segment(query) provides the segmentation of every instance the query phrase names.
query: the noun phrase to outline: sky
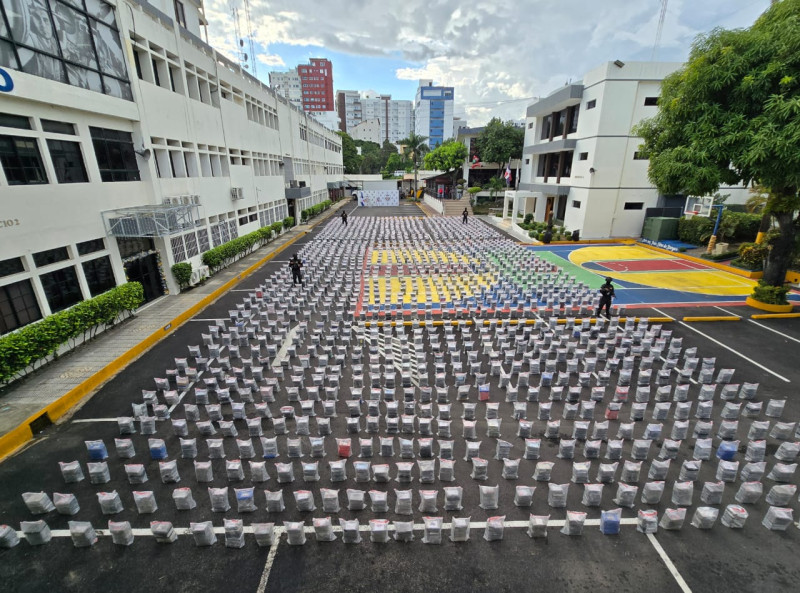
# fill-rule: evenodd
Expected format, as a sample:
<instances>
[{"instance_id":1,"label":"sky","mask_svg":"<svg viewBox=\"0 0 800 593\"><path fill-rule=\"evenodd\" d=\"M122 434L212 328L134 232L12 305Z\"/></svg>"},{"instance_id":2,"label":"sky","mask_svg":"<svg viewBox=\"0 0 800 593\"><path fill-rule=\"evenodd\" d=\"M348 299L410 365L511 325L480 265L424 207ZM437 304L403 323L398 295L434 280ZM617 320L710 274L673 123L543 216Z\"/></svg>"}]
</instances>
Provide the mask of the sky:
<instances>
[{"instance_id":1,"label":"sky","mask_svg":"<svg viewBox=\"0 0 800 593\"><path fill-rule=\"evenodd\" d=\"M715 28L747 28L770 4L769 0L668 0L660 44L654 48L662 0L512 0L508 2L445 0L249 0L249 28L244 0L204 0L210 44L235 59L237 45L232 7L238 8L240 36L252 31L255 59L250 55L251 71L267 84L269 71L286 71L317 56L333 61L334 90L371 90L397 98L413 100L419 78L433 79L435 84L455 87L455 114L472 126L483 125L494 116L506 120L523 119L526 107L538 97L546 96L567 83L578 81L586 72L606 61L685 61L694 37Z\"/></svg>"}]
</instances>

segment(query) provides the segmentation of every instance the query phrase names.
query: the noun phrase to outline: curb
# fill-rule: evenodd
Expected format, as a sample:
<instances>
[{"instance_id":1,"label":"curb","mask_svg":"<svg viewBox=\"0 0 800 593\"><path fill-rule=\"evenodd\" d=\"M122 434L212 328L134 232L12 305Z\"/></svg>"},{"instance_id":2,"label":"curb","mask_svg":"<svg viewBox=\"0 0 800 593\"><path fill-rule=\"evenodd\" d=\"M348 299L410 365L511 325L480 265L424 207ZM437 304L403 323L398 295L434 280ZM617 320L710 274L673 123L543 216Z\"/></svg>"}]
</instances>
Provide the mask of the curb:
<instances>
[{"instance_id":1,"label":"curb","mask_svg":"<svg viewBox=\"0 0 800 593\"><path fill-rule=\"evenodd\" d=\"M751 319L785 319L800 318L800 313L766 313L764 314L755 314L751 315Z\"/></svg>"},{"instance_id":2,"label":"curb","mask_svg":"<svg viewBox=\"0 0 800 593\"><path fill-rule=\"evenodd\" d=\"M60 397L35 413L15 428L0 437L0 463L35 437L30 425L43 417L53 423L62 417L84 398L91 394L141 355L181 326L188 320L221 297L224 293L257 270L291 245L306 235L310 231L303 231L295 237L289 240L229 280L158 330ZM332 214L311 223L312 229L332 217ZM339 207L330 209L331 213Z\"/></svg>"},{"instance_id":3,"label":"curb","mask_svg":"<svg viewBox=\"0 0 800 593\"><path fill-rule=\"evenodd\" d=\"M687 322L702 322L725 321L740 321L742 317L736 316L686 316L682 318L682 321Z\"/></svg>"}]
</instances>

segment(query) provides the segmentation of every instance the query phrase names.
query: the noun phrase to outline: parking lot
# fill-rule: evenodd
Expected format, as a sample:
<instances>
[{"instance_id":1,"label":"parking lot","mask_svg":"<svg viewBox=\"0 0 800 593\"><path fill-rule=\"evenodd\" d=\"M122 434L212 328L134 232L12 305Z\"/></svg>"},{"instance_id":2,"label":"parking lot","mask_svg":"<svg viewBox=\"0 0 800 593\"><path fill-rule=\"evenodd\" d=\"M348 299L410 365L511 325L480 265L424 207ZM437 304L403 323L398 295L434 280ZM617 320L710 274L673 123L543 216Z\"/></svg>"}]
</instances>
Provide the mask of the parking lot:
<instances>
[{"instance_id":1,"label":"parking lot","mask_svg":"<svg viewBox=\"0 0 800 593\"><path fill-rule=\"evenodd\" d=\"M55 537L48 543L0 549L0 579L14 591L158 590L327 591L519 590L543 585L550 591L793 591L800 577L798 528L776 531L762 525L774 486L797 485L796 471L769 478L777 463L794 464L780 446L797 441L800 320L752 320L746 306L628 307L625 317L597 323L589 320L596 288L574 281L479 221L418 218L400 207L390 220L357 208L346 228L336 219L317 229L179 329L114 378L68 420L45 430L29 447L0 464L0 522L19 530L21 521L44 520ZM22 492L73 493L80 509L73 517L52 511L36 516L24 504ZM749 515L741 529L726 527L720 522L729 505L739 505L743 482L761 482L763 493L742 505ZM687 509L682 527L641 534L639 511L655 511L661 521L668 509ZM101 440L107 449L108 481L91 484L86 441ZM92 547L73 546L68 521L90 522L100 537ZM129 522L135 539L129 547L112 543L107 521ZM242 520L245 547L226 547L225 519ZM286 260L295 251L306 261L304 286L293 285ZM618 535L600 533L601 511L622 508ZM117 491L123 509L111 515L102 514L97 493ZM80 461L85 480L65 484L58 462ZM212 522L217 542L201 547L189 525ZM150 529L153 522L172 522L177 540L159 544ZM699 506L719 510L710 530L690 525ZM361 543L347 544L338 520L358 520ZM469 541L450 542L454 518L470 520ZM550 517L546 537L529 537L530 515ZM150 514L138 511L133 492L151 492L158 508ZM738 322L684 323L683 316L741 316ZM213 511L209 488L226 489L229 510ZM486 541L488 520L503 516L502 541ZM173 493L188 487L197 506L178 511ZM289 545L288 523L303 522L305 544ZM717 454L735 441L732 479ZM284 511L269 512L265 490L283 494ZM413 523L413 541L395 541L397 523ZM141 465L148 481L132 485L125 465ZM338 509L325 511L322 490L337 490ZM264 524L275 525L272 545L256 544ZM330 517L334 541L317 541L327 527L312 520ZM707 503L705 486L722 481L723 494ZM427 517L441 517L441 544L423 543L437 537ZM136 454L124 458L114 439L129 439ZM398 508L398 491L410 491L411 509ZM404 283L378 283L393 275L415 280L411 289ZM196 463L210 462L212 474L200 480ZM413 252L419 260L398 262L381 259ZM388 542L379 544L381 525L372 520L387 521ZM529 507L524 505L519 487L533 488ZM174 461L179 481L167 472L161 461ZM782 506L799 511L796 491ZM315 510L300 510L307 499L297 492L308 492ZM754 441L763 441L764 468L760 462ZM153 446L150 439L162 439L166 456ZM580 535L561 534L565 522ZM255 510L247 509L252 487Z\"/></svg>"}]
</instances>

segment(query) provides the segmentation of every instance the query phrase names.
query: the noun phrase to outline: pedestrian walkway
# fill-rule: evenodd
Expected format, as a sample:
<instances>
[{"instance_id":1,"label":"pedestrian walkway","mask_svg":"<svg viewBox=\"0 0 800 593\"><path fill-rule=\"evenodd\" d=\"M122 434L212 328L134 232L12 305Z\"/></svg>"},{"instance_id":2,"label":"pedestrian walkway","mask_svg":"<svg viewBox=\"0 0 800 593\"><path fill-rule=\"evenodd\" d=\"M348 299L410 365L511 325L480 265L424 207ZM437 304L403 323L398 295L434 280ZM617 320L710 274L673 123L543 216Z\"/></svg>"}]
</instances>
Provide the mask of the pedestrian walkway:
<instances>
[{"instance_id":1,"label":"pedestrian walkway","mask_svg":"<svg viewBox=\"0 0 800 593\"><path fill-rule=\"evenodd\" d=\"M285 232L276 239L216 274L204 284L176 295L165 296L143 306L133 317L47 365L40 370L8 386L0 396L0 436L7 434L65 395L103 371L106 367L150 337L160 332L167 336L179 326L168 327L178 317L211 295L222 286L238 277L256 263L274 254L304 235L318 224L338 215L340 207L352 205L346 200L340 200L330 209L309 223L299 225ZM84 396L93 394L103 383L97 383Z\"/></svg>"}]
</instances>

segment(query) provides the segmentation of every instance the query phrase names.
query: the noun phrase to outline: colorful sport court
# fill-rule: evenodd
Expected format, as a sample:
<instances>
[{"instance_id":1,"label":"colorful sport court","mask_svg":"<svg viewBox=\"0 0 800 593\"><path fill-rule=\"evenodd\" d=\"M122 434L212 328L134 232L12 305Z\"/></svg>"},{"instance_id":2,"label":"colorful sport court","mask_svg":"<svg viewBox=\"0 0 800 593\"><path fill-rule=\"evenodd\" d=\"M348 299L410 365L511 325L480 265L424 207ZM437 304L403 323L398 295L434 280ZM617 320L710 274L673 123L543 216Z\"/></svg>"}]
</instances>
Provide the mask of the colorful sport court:
<instances>
[{"instance_id":1,"label":"colorful sport court","mask_svg":"<svg viewBox=\"0 0 800 593\"><path fill-rule=\"evenodd\" d=\"M606 276L614 279L616 298L614 303L628 305L645 304L657 306L674 306L686 304L740 304L750 294L757 281L673 255L636 245L593 245L587 246L579 244L529 247L541 257L561 267L579 280L599 287ZM789 295L794 300L800 300L800 295Z\"/></svg>"}]
</instances>

